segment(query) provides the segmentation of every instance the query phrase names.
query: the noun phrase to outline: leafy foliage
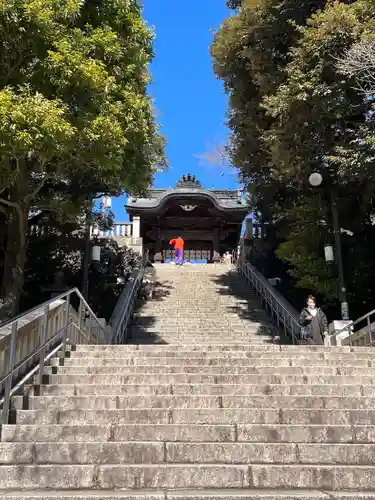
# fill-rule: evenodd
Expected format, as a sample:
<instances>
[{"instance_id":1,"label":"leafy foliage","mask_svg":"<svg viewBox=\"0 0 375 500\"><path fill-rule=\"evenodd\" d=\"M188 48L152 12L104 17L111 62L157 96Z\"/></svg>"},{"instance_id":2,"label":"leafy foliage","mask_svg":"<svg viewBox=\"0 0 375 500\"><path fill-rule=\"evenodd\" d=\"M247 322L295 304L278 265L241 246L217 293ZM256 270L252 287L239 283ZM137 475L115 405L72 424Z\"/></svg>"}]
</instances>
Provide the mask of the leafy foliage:
<instances>
[{"instance_id":1,"label":"leafy foliage","mask_svg":"<svg viewBox=\"0 0 375 500\"><path fill-rule=\"evenodd\" d=\"M343 249L346 278L353 314L362 312L374 288L375 268L365 246L372 247L374 214L373 203L375 182L374 155L374 103L362 90L369 82L369 72L358 66L354 69L349 63L358 52L358 44L373 43L375 5L371 0L326 2L317 0L251 0L243 2L235 14L227 19L216 35L212 48L215 72L223 81L230 98L228 117L231 137L228 148L232 161L248 184L253 209L260 213L263 220L275 226L278 237L274 249L279 257L288 263L295 286L321 295L327 305L337 297L336 269L330 269L324 261L323 245L332 241L329 201L325 187L314 191L308 184L309 174L317 170L327 169L339 185L341 227L351 232L354 236L343 235Z\"/></svg>"},{"instance_id":2,"label":"leafy foliage","mask_svg":"<svg viewBox=\"0 0 375 500\"><path fill-rule=\"evenodd\" d=\"M11 315L15 311L22 286L27 244L27 215L33 207L72 216L81 212L86 201L101 193L119 194L123 192L140 193L151 183L155 169L165 166L164 143L154 119L153 103L146 90L150 79L147 67L153 56L152 44L153 34L142 18L142 11L137 0L68 0L60 3L55 0L10 0L1 2L0 17L0 55L2 62L0 70L0 209L7 221L7 235L2 293Z\"/></svg>"},{"instance_id":3,"label":"leafy foliage","mask_svg":"<svg viewBox=\"0 0 375 500\"><path fill-rule=\"evenodd\" d=\"M25 270L25 283L21 299L21 309L25 310L47 300L50 296L51 291L50 287L53 283L56 272L62 271L64 276L64 284L67 288L80 287L82 276L82 264L84 248L84 236L82 228L78 223L65 224L51 217L38 224L39 231L32 234L29 239L27 264ZM125 247L119 247L114 240L99 240L92 243L101 247L101 258L99 267L91 266L89 274L89 302L96 314L109 320L122 287L117 284L117 278L122 278L126 281L134 268L141 261L141 256L132 250Z\"/></svg>"}]
</instances>

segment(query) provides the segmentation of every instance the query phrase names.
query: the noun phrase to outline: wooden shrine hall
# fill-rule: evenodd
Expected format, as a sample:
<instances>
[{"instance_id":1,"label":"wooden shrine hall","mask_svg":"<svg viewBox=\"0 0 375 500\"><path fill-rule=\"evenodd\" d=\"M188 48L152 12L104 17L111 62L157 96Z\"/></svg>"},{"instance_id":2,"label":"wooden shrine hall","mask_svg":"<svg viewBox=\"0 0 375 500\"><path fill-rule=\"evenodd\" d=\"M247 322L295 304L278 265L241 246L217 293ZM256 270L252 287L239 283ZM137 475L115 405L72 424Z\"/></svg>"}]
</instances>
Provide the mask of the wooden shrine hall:
<instances>
[{"instance_id":1,"label":"wooden shrine hall","mask_svg":"<svg viewBox=\"0 0 375 500\"><path fill-rule=\"evenodd\" d=\"M143 242L143 249L149 249L151 262L168 262L174 255L173 248L168 244L171 239L180 236L185 240L185 247L184 260L192 262L217 262L225 251L231 251L236 248L240 236L242 224L250 209L242 198L241 192L234 190L208 190L202 187L201 183L189 174L178 181L175 188L163 189L150 189L146 198L129 198L126 209L134 228Z\"/></svg>"}]
</instances>

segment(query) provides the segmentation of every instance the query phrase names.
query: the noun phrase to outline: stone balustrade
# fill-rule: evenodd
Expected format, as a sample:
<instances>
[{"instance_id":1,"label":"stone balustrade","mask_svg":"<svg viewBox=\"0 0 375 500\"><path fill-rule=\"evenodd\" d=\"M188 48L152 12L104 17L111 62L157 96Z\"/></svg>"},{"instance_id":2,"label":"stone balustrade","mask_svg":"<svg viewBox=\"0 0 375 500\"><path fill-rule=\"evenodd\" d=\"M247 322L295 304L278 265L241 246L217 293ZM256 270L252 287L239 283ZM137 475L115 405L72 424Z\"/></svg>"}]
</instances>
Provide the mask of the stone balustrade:
<instances>
[{"instance_id":1,"label":"stone balustrade","mask_svg":"<svg viewBox=\"0 0 375 500\"><path fill-rule=\"evenodd\" d=\"M91 236L92 238L96 237L102 239L107 238L129 237L133 236L132 226L133 226L131 222L120 222L113 225L112 229L106 231L102 231L97 228L93 227L91 229Z\"/></svg>"},{"instance_id":2,"label":"stone balustrade","mask_svg":"<svg viewBox=\"0 0 375 500\"><path fill-rule=\"evenodd\" d=\"M91 228L91 236L92 238L96 237L101 239L106 238L129 237L135 236L139 238L139 235L133 235L133 223L129 222L116 222L110 230L103 231L98 228L94 227ZM37 235L42 236L48 233L48 227L39 225L32 225L29 229L29 233L33 236Z\"/></svg>"}]
</instances>

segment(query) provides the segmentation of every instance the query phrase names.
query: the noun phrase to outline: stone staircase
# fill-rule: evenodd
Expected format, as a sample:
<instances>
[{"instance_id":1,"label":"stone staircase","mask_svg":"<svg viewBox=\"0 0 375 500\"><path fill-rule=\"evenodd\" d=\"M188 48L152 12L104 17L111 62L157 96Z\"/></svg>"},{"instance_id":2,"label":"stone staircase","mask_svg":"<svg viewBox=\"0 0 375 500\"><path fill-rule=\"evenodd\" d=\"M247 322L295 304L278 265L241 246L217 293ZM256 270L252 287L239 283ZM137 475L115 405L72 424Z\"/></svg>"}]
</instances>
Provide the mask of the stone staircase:
<instances>
[{"instance_id":1,"label":"stone staircase","mask_svg":"<svg viewBox=\"0 0 375 500\"><path fill-rule=\"evenodd\" d=\"M188 265L181 267L170 264L168 265L156 265L157 278L154 300L147 302L138 312L130 329L131 341L138 344L198 343L217 342L229 344L237 342L255 344L272 343L278 340L278 333L272 321L263 309L261 304L242 277L229 266L217 265Z\"/></svg>"},{"instance_id":2,"label":"stone staircase","mask_svg":"<svg viewBox=\"0 0 375 500\"><path fill-rule=\"evenodd\" d=\"M331 348L277 345L269 331L269 321L259 309L259 302L249 293L249 305L245 299L248 291L236 274L219 267L179 268L167 266L158 269L159 283L155 301L146 303L132 329L134 346L73 346L64 361L56 358L50 367L48 385L26 387L23 395L13 397L13 424L2 427L0 447L0 497L8 500L55 499L188 500L375 500L375 363L371 348Z\"/></svg>"}]
</instances>

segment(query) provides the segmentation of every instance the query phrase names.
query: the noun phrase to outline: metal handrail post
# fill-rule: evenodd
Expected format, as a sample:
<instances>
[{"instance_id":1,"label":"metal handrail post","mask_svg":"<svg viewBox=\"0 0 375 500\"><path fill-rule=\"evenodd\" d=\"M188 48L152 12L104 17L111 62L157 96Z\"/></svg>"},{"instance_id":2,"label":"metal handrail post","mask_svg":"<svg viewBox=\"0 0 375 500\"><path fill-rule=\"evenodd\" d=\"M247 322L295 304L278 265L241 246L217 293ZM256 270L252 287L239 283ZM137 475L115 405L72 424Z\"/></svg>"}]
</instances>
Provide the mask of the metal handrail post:
<instances>
[{"instance_id":1,"label":"metal handrail post","mask_svg":"<svg viewBox=\"0 0 375 500\"><path fill-rule=\"evenodd\" d=\"M18 323L17 321L12 324L10 344L9 350L8 367L8 372L9 374L5 382L4 393L4 398L2 418L2 424L5 425L8 423L9 416L10 396L12 385L13 370L15 361L16 339L18 328Z\"/></svg>"},{"instance_id":2,"label":"metal handrail post","mask_svg":"<svg viewBox=\"0 0 375 500\"><path fill-rule=\"evenodd\" d=\"M43 319L42 330L40 338L40 346L44 346L46 341L47 337L48 325L49 309L49 305L47 304L44 308ZM45 365L45 347L43 347L40 353L39 371L40 383L41 385L43 382L44 371Z\"/></svg>"},{"instance_id":3,"label":"metal handrail post","mask_svg":"<svg viewBox=\"0 0 375 500\"><path fill-rule=\"evenodd\" d=\"M66 333L63 337L63 355L65 355L66 350L67 336L69 332L70 314L70 293L66 298L66 310L65 325Z\"/></svg>"},{"instance_id":4,"label":"metal handrail post","mask_svg":"<svg viewBox=\"0 0 375 500\"><path fill-rule=\"evenodd\" d=\"M21 314L20 314L13 318L3 323L0 328L4 328L8 326L10 327L14 322L21 319L27 315L39 310L45 307L46 304L50 305L59 300L65 300L74 293L76 293L80 300L84 303L85 307L97 324L100 329L104 329L103 328L92 309L90 307L80 292L76 287L72 289L52 298L45 302L36 306Z\"/></svg>"},{"instance_id":5,"label":"metal handrail post","mask_svg":"<svg viewBox=\"0 0 375 500\"><path fill-rule=\"evenodd\" d=\"M82 324L84 316L84 304L82 298L80 297L78 312L78 326L81 330L82 328Z\"/></svg>"},{"instance_id":6,"label":"metal handrail post","mask_svg":"<svg viewBox=\"0 0 375 500\"><path fill-rule=\"evenodd\" d=\"M89 320L88 327L88 335L91 342L92 339L92 319L90 314L88 320ZM97 341L97 338L96 339Z\"/></svg>"},{"instance_id":7,"label":"metal handrail post","mask_svg":"<svg viewBox=\"0 0 375 500\"><path fill-rule=\"evenodd\" d=\"M148 260L148 252L146 249L138 269L136 272L136 276L132 276L128 282L129 288L126 292L125 302L122 306L118 316L113 327L112 342L117 345L120 344L125 343L126 337L126 331L134 309L137 296L141 286L144 273Z\"/></svg>"},{"instance_id":8,"label":"metal handrail post","mask_svg":"<svg viewBox=\"0 0 375 500\"><path fill-rule=\"evenodd\" d=\"M370 343L371 345L372 343L372 332L371 325L370 314L367 318L367 327Z\"/></svg>"}]
</instances>

